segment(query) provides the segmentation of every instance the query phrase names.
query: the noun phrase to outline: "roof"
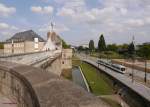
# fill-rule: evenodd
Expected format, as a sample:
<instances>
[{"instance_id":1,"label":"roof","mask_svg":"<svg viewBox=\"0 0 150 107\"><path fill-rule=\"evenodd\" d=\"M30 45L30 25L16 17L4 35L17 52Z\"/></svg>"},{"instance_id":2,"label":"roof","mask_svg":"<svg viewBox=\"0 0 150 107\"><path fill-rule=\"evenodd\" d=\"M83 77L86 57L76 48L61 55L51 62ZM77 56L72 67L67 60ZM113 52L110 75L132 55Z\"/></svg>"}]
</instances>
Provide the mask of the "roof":
<instances>
[{"instance_id":1,"label":"roof","mask_svg":"<svg viewBox=\"0 0 150 107\"><path fill-rule=\"evenodd\" d=\"M13 42L19 42L30 41L34 41L34 38L38 38L39 40L39 42L44 42L46 41L32 30L30 30L26 31L17 33L9 39L6 40L6 43L8 43L12 42L13 39Z\"/></svg>"}]
</instances>

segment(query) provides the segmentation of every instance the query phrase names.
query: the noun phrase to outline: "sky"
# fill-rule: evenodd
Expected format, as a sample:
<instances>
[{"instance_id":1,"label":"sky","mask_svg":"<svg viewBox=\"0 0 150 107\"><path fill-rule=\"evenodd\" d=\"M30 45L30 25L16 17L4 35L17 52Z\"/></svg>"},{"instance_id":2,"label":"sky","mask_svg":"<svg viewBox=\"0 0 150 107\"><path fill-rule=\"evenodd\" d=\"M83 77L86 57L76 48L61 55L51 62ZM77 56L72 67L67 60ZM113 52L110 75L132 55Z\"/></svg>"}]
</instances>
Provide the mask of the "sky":
<instances>
[{"instance_id":1,"label":"sky","mask_svg":"<svg viewBox=\"0 0 150 107\"><path fill-rule=\"evenodd\" d=\"M47 32L51 29L50 25L52 21L54 24L54 29L64 40L73 45L77 45L88 44L89 40L94 40L96 46L98 41L101 34L103 34L105 38L107 44L111 44L114 43L118 44L129 43L132 41L133 35L137 44L145 42L150 42L150 0L0 0L0 41L4 41L5 39L9 38L15 34L15 33L24 31L32 29L42 37L46 39Z\"/></svg>"}]
</instances>

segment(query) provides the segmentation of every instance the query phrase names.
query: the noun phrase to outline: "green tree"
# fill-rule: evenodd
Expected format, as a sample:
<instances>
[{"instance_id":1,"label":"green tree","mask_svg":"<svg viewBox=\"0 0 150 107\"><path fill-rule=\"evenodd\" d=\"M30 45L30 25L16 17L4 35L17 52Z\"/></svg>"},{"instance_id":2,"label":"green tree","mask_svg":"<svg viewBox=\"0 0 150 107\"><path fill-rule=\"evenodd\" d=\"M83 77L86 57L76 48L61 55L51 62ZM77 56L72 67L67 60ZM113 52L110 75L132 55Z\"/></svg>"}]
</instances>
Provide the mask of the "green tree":
<instances>
[{"instance_id":1,"label":"green tree","mask_svg":"<svg viewBox=\"0 0 150 107\"><path fill-rule=\"evenodd\" d=\"M98 50L101 52L106 50L106 45L105 40L103 35L102 33L99 39L98 46Z\"/></svg>"},{"instance_id":2,"label":"green tree","mask_svg":"<svg viewBox=\"0 0 150 107\"><path fill-rule=\"evenodd\" d=\"M128 54L131 55L135 54L135 47L133 41L128 47Z\"/></svg>"},{"instance_id":3,"label":"green tree","mask_svg":"<svg viewBox=\"0 0 150 107\"><path fill-rule=\"evenodd\" d=\"M139 55L140 56L145 58L146 59L150 58L150 45L143 45L141 46L140 46L138 51Z\"/></svg>"},{"instance_id":4,"label":"green tree","mask_svg":"<svg viewBox=\"0 0 150 107\"><path fill-rule=\"evenodd\" d=\"M115 44L109 44L108 46L107 44L107 49L108 51L112 51L117 52L118 48L119 47Z\"/></svg>"},{"instance_id":5,"label":"green tree","mask_svg":"<svg viewBox=\"0 0 150 107\"><path fill-rule=\"evenodd\" d=\"M92 40L90 40L89 45L89 49L91 52L94 51L95 47L94 45L94 41Z\"/></svg>"},{"instance_id":6,"label":"green tree","mask_svg":"<svg viewBox=\"0 0 150 107\"><path fill-rule=\"evenodd\" d=\"M78 48L77 46L78 51L83 51L84 50L83 46L79 46Z\"/></svg>"},{"instance_id":7,"label":"green tree","mask_svg":"<svg viewBox=\"0 0 150 107\"><path fill-rule=\"evenodd\" d=\"M70 44L69 46L63 39L62 41L62 46L64 49L69 48L70 48Z\"/></svg>"}]
</instances>

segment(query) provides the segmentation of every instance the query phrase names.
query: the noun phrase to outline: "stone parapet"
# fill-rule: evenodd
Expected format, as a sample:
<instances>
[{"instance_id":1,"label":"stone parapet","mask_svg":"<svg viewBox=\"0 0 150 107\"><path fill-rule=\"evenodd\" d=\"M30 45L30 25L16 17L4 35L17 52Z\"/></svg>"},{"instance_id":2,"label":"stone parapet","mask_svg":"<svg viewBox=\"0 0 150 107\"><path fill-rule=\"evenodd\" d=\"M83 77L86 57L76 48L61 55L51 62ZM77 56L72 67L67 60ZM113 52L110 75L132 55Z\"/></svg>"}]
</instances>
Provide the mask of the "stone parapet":
<instances>
[{"instance_id":1,"label":"stone parapet","mask_svg":"<svg viewBox=\"0 0 150 107\"><path fill-rule=\"evenodd\" d=\"M9 96L13 96L16 100L18 107L109 107L107 104L93 95L87 92L82 88L73 84L73 83L67 80L65 80L54 74L46 71L39 68L35 68L30 66L23 65L1 61L0 62L0 91L4 94Z\"/></svg>"}]
</instances>

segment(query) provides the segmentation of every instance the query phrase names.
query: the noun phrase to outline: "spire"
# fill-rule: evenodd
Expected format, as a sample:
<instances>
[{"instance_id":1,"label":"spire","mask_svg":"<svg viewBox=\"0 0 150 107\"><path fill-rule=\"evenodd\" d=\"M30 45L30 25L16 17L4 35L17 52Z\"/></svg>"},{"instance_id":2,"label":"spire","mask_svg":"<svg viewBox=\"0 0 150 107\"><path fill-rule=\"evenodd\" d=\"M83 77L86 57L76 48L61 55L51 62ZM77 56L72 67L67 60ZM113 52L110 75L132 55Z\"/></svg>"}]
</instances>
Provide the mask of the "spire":
<instances>
[{"instance_id":1,"label":"spire","mask_svg":"<svg viewBox=\"0 0 150 107\"><path fill-rule=\"evenodd\" d=\"M134 45L135 43L135 38L133 34L132 41Z\"/></svg>"},{"instance_id":2,"label":"spire","mask_svg":"<svg viewBox=\"0 0 150 107\"><path fill-rule=\"evenodd\" d=\"M53 33L54 25L51 21L51 30Z\"/></svg>"}]
</instances>

